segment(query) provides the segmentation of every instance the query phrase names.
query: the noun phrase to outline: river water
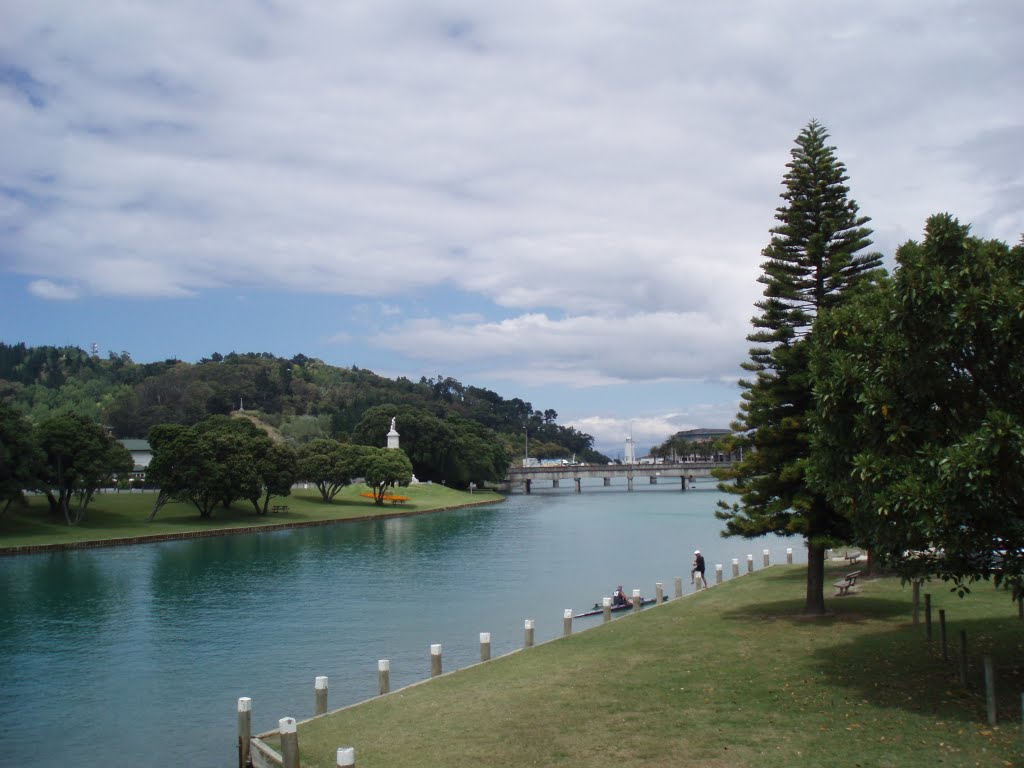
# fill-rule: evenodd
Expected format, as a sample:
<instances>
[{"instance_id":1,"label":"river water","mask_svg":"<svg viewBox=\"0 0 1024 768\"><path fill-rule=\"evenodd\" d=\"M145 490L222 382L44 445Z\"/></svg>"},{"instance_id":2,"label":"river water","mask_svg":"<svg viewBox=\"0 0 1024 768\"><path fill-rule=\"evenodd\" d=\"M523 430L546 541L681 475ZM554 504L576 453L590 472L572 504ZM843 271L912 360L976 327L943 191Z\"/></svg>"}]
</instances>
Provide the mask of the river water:
<instances>
[{"instance_id":1,"label":"river water","mask_svg":"<svg viewBox=\"0 0 1024 768\"><path fill-rule=\"evenodd\" d=\"M535 619L537 643L561 635L563 609L586 610L620 584L652 596L659 580L671 597L675 576L683 576L686 592L693 549L703 550L712 582L715 563L723 563L727 579L735 556L744 572L748 552L760 569L764 547L778 563L792 546L797 563L807 561L800 539L722 540L713 512L718 493L710 482L681 493L676 485L644 486L631 493L584 484L582 495L565 488L512 496L500 504L405 518L132 546L0 558L0 752L6 765L124 767L163 763L219 768L235 765L236 698L252 697L254 733L274 728L281 717L307 718L313 714L315 676L328 675L331 710L377 694L377 659L390 659L392 690L430 676L430 644L441 643L446 672L479 661L479 632L490 632L495 657L522 646L524 618ZM601 619L576 620L577 631Z\"/></svg>"}]
</instances>

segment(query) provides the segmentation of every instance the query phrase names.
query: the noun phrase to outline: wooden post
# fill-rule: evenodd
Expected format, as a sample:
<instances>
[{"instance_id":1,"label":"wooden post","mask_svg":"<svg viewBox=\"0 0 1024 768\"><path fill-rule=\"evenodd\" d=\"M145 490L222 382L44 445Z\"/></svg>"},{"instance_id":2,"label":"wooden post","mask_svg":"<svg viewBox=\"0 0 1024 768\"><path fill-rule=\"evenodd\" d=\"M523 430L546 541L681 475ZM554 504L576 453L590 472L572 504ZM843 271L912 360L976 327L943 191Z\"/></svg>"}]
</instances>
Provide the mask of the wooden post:
<instances>
[{"instance_id":1,"label":"wooden post","mask_svg":"<svg viewBox=\"0 0 1024 768\"><path fill-rule=\"evenodd\" d=\"M763 553L763 565L766 569L770 564L770 549L764 549L762 555Z\"/></svg>"},{"instance_id":2,"label":"wooden post","mask_svg":"<svg viewBox=\"0 0 1024 768\"><path fill-rule=\"evenodd\" d=\"M664 600L664 593L663 584L659 582L655 583L656 605L660 605Z\"/></svg>"},{"instance_id":3,"label":"wooden post","mask_svg":"<svg viewBox=\"0 0 1024 768\"><path fill-rule=\"evenodd\" d=\"M632 595L632 609L634 613L639 611L642 606L642 600L641 591L638 589L634 589Z\"/></svg>"},{"instance_id":4,"label":"wooden post","mask_svg":"<svg viewBox=\"0 0 1024 768\"><path fill-rule=\"evenodd\" d=\"M526 619L524 625L524 648L529 648L534 646L534 620Z\"/></svg>"},{"instance_id":5,"label":"wooden post","mask_svg":"<svg viewBox=\"0 0 1024 768\"><path fill-rule=\"evenodd\" d=\"M279 729L281 752L283 760L283 768L300 768L299 755L299 750L296 720L291 717L287 717L279 719Z\"/></svg>"},{"instance_id":6,"label":"wooden post","mask_svg":"<svg viewBox=\"0 0 1024 768\"><path fill-rule=\"evenodd\" d=\"M351 747L342 747L337 749L336 762L337 768L355 768L355 750Z\"/></svg>"},{"instance_id":7,"label":"wooden post","mask_svg":"<svg viewBox=\"0 0 1024 768\"><path fill-rule=\"evenodd\" d=\"M602 600L603 622L609 622L611 619L611 612L612 598L608 597L604 597Z\"/></svg>"},{"instance_id":8,"label":"wooden post","mask_svg":"<svg viewBox=\"0 0 1024 768\"><path fill-rule=\"evenodd\" d=\"M675 598L681 598L683 595L683 582L682 577L674 577L674 594Z\"/></svg>"},{"instance_id":9,"label":"wooden post","mask_svg":"<svg viewBox=\"0 0 1024 768\"><path fill-rule=\"evenodd\" d=\"M748 553L747 558L747 573L752 573L754 569L753 566L753 555Z\"/></svg>"},{"instance_id":10,"label":"wooden post","mask_svg":"<svg viewBox=\"0 0 1024 768\"><path fill-rule=\"evenodd\" d=\"M931 597L930 593L925 593L925 613L926 635L926 640L930 642L932 639L932 628L931 605Z\"/></svg>"},{"instance_id":11,"label":"wooden post","mask_svg":"<svg viewBox=\"0 0 1024 768\"><path fill-rule=\"evenodd\" d=\"M715 578L716 580L716 584L721 584L723 580L723 564L716 564L715 568L716 572Z\"/></svg>"},{"instance_id":12,"label":"wooden post","mask_svg":"<svg viewBox=\"0 0 1024 768\"><path fill-rule=\"evenodd\" d=\"M967 644L966 631L961 629L959 639L959 680L962 685L967 686Z\"/></svg>"},{"instance_id":13,"label":"wooden post","mask_svg":"<svg viewBox=\"0 0 1024 768\"><path fill-rule=\"evenodd\" d=\"M983 658L988 725L995 726L997 721L994 670L992 656L984 656Z\"/></svg>"},{"instance_id":14,"label":"wooden post","mask_svg":"<svg viewBox=\"0 0 1024 768\"><path fill-rule=\"evenodd\" d=\"M787 564L793 564L793 548L787 548L786 552L787 560Z\"/></svg>"},{"instance_id":15,"label":"wooden post","mask_svg":"<svg viewBox=\"0 0 1024 768\"><path fill-rule=\"evenodd\" d=\"M732 577L739 577L739 558L733 558L731 562L732 566Z\"/></svg>"},{"instance_id":16,"label":"wooden post","mask_svg":"<svg viewBox=\"0 0 1024 768\"><path fill-rule=\"evenodd\" d=\"M315 688L315 715L321 715L327 713L328 693L328 677L324 676L317 676L315 679L314 690Z\"/></svg>"},{"instance_id":17,"label":"wooden post","mask_svg":"<svg viewBox=\"0 0 1024 768\"><path fill-rule=\"evenodd\" d=\"M442 675L442 644L433 644L430 646L431 660L431 678Z\"/></svg>"},{"instance_id":18,"label":"wooden post","mask_svg":"<svg viewBox=\"0 0 1024 768\"><path fill-rule=\"evenodd\" d=\"M390 661L386 659L380 659L378 662L379 692L381 696L390 692Z\"/></svg>"},{"instance_id":19,"label":"wooden post","mask_svg":"<svg viewBox=\"0 0 1024 768\"><path fill-rule=\"evenodd\" d=\"M945 609L940 609L939 612L940 638L942 653L942 657L944 662L948 661L947 633L946 626L946 614Z\"/></svg>"},{"instance_id":20,"label":"wooden post","mask_svg":"<svg viewBox=\"0 0 1024 768\"><path fill-rule=\"evenodd\" d=\"M483 631L480 635L480 656L481 662L489 661L491 658L491 634Z\"/></svg>"},{"instance_id":21,"label":"wooden post","mask_svg":"<svg viewBox=\"0 0 1024 768\"><path fill-rule=\"evenodd\" d=\"M238 714L238 736L239 768L246 768L249 762L249 752L251 736L251 709L252 699L249 697L240 697L237 702Z\"/></svg>"},{"instance_id":22,"label":"wooden post","mask_svg":"<svg viewBox=\"0 0 1024 768\"><path fill-rule=\"evenodd\" d=\"M572 632L572 620L573 614L572 609L564 609L563 614L563 636L569 636Z\"/></svg>"}]
</instances>

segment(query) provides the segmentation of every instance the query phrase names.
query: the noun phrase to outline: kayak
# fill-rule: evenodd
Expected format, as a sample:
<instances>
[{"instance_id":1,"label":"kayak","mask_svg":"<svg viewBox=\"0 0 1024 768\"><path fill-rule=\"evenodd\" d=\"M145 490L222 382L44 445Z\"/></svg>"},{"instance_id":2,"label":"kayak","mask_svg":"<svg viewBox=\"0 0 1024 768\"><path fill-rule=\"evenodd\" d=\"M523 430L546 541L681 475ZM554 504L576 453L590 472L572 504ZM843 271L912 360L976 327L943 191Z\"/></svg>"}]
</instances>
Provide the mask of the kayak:
<instances>
[{"instance_id":1,"label":"kayak","mask_svg":"<svg viewBox=\"0 0 1024 768\"><path fill-rule=\"evenodd\" d=\"M604 609L601 603L595 603L593 609L589 611L574 615L573 618L582 618L602 614ZM625 610L629 610L634 607L630 605L613 605L610 609L613 613ZM658 601L654 598L642 598L641 603L641 607L655 604Z\"/></svg>"}]
</instances>

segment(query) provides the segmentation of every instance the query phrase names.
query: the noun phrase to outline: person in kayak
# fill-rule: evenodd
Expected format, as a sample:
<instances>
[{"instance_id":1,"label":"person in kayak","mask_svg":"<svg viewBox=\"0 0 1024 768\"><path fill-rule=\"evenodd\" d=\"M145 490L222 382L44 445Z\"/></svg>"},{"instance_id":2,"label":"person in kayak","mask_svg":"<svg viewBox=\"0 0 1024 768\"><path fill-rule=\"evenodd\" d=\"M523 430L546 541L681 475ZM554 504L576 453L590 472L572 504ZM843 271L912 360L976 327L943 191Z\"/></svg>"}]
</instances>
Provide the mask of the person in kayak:
<instances>
[{"instance_id":1,"label":"person in kayak","mask_svg":"<svg viewBox=\"0 0 1024 768\"><path fill-rule=\"evenodd\" d=\"M619 585L613 595L613 606L632 606L632 602L626 596L621 585Z\"/></svg>"}]
</instances>

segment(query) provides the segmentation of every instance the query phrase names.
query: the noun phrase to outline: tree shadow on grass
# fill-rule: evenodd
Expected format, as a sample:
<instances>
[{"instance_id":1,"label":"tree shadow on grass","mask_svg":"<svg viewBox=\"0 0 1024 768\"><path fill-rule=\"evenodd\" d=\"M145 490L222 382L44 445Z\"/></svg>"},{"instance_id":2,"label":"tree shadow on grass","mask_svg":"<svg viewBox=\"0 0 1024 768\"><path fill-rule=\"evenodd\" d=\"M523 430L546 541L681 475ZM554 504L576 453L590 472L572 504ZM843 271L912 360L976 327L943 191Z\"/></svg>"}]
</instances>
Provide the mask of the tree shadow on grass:
<instances>
[{"instance_id":1,"label":"tree shadow on grass","mask_svg":"<svg viewBox=\"0 0 1024 768\"><path fill-rule=\"evenodd\" d=\"M1024 687L1024 634L1014 619L981 619L957 622L957 639L963 629L968 639L967 686L959 683L958 640L950 636L944 661L937 626L933 628L933 640L927 641L923 626L904 625L852 635L848 641L811 651L811 660L821 678L833 685L849 689L852 697L879 706L917 713L928 713L938 718L979 724L986 721L983 656L992 657L995 670L998 720L1004 723L1020 721L1019 693Z\"/></svg>"}]
</instances>

